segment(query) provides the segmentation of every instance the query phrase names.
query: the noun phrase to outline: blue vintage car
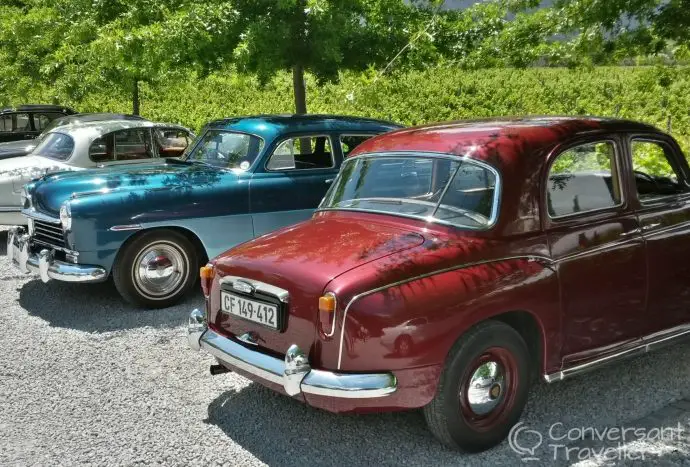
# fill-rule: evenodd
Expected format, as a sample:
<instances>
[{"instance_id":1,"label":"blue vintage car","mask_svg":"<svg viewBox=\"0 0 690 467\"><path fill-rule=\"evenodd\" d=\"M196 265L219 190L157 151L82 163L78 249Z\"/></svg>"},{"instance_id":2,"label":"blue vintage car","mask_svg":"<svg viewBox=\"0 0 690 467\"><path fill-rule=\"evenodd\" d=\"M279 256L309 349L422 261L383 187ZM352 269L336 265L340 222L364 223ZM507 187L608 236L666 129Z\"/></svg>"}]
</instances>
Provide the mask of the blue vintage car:
<instances>
[{"instance_id":1,"label":"blue vintage car","mask_svg":"<svg viewBox=\"0 0 690 467\"><path fill-rule=\"evenodd\" d=\"M235 245L271 231L307 219L317 206L336 175L345 156L360 143L373 136L400 127L393 123L362 118L311 115L307 116L260 116L219 120L209 124L181 159L167 159L158 163L117 166L80 172L61 172L45 176L26 185L23 192L23 213L28 219L28 227L13 227L8 234L8 255L22 272L37 272L44 282L53 279L71 282L104 282L111 274L118 290L125 299L138 305L154 308L170 306L179 300L196 282L200 264ZM108 148L99 146L91 149L98 155Z\"/></svg>"}]
</instances>

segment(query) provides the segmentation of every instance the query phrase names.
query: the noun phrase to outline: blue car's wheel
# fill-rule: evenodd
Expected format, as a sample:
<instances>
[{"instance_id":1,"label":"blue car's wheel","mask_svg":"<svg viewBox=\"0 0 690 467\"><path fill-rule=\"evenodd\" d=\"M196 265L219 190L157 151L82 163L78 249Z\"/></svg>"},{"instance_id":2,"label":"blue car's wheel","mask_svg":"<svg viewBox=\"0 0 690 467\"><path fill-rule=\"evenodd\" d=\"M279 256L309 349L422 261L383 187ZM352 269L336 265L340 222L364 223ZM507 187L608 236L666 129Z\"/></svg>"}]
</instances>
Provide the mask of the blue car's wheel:
<instances>
[{"instance_id":1,"label":"blue car's wheel","mask_svg":"<svg viewBox=\"0 0 690 467\"><path fill-rule=\"evenodd\" d=\"M190 289L197 280L198 256L194 247L186 237L178 232L166 230L158 230L143 233L124 246L113 268L113 279L120 294L131 303L150 308L161 308L175 305Z\"/></svg>"}]
</instances>

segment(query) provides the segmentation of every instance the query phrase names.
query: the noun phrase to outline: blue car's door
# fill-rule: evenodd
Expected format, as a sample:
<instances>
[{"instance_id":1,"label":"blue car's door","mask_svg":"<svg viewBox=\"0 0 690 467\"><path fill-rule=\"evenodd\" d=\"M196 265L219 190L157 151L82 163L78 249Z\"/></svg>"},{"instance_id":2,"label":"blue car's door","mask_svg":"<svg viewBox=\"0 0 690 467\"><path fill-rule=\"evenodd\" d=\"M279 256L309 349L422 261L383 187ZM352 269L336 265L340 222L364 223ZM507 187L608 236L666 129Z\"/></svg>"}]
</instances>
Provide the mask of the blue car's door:
<instances>
[{"instance_id":1,"label":"blue car's door","mask_svg":"<svg viewBox=\"0 0 690 467\"><path fill-rule=\"evenodd\" d=\"M271 153L264 160L250 181L250 206L255 237L281 227L293 224L309 218L320 202L338 172L342 159L338 144L331 135L325 134L289 136L278 142Z\"/></svg>"}]
</instances>

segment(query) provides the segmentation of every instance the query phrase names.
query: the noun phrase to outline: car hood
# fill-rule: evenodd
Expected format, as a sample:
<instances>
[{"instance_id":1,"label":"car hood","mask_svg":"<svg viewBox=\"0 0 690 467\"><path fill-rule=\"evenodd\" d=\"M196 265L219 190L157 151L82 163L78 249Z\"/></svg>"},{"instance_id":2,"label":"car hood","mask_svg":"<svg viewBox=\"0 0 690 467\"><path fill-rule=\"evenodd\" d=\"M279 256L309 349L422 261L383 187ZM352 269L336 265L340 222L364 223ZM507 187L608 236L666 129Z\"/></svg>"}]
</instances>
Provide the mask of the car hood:
<instances>
[{"instance_id":1,"label":"car hood","mask_svg":"<svg viewBox=\"0 0 690 467\"><path fill-rule=\"evenodd\" d=\"M128 164L84 171L62 172L47 175L33 184L32 195L34 205L37 210L53 216L58 215L63 201L114 192L139 192L169 190L190 190L195 187L213 185L227 178L238 179L234 173L207 166L189 164L179 161L168 160L149 164Z\"/></svg>"},{"instance_id":2,"label":"car hood","mask_svg":"<svg viewBox=\"0 0 690 467\"><path fill-rule=\"evenodd\" d=\"M419 233L383 222L355 217L317 216L307 221L250 241L232 249L216 258L215 262L220 275L233 275L258 280L300 293L319 294L328 283L338 276L359 266L422 244L425 238Z\"/></svg>"},{"instance_id":3,"label":"car hood","mask_svg":"<svg viewBox=\"0 0 690 467\"><path fill-rule=\"evenodd\" d=\"M19 141L14 141L10 142L0 143L0 158L21 155L25 155L31 152L36 146L36 140L21 140Z\"/></svg>"}]
</instances>

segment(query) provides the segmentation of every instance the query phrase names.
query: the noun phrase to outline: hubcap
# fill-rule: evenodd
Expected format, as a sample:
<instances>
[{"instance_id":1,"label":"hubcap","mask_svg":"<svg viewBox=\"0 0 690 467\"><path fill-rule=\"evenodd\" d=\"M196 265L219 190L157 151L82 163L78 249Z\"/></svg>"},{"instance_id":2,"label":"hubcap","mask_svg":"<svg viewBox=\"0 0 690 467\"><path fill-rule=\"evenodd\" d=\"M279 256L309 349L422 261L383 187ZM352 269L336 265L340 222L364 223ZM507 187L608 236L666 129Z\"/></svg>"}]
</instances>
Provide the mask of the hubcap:
<instances>
[{"instance_id":1,"label":"hubcap","mask_svg":"<svg viewBox=\"0 0 690 467\"><path fill-rule=\"evenodd\" d=\"M184 282L187 274L187 263L185 254L175 245L168 243L160 242L148 246L139 253L134 263L133 277L135 286L145 295L151 298L163 298L175 293Z\"/></svg>"},{"instance_id":2,"label":"hubcap","mask_svg":"<svg viewBox=\"0 0 690 467\"><path fill-rule=\"evenodd\" d=\"M500 402L503 395L503 389L505 382L505 378L504 371L500 363L496 361L489 361L480 365L475 371L471 377L467 396L469 407L473 413L480 415L484 415L492 411Z\"/></svg>"},{"instance_id":3,"label":"hubcap","mask_svg":"<svg viewBox=\"0 0 690 467\"><path fill-rule=\"evenodd\" d=\"M514 405L519 382L518 378L517 363L514 356L507 349L499 347L491 347L486 350L469 364L461 382L458 395L461 414L466 423L478 432L485 432L499 426L509 415Z\"/></svg>"}]
</instances>

